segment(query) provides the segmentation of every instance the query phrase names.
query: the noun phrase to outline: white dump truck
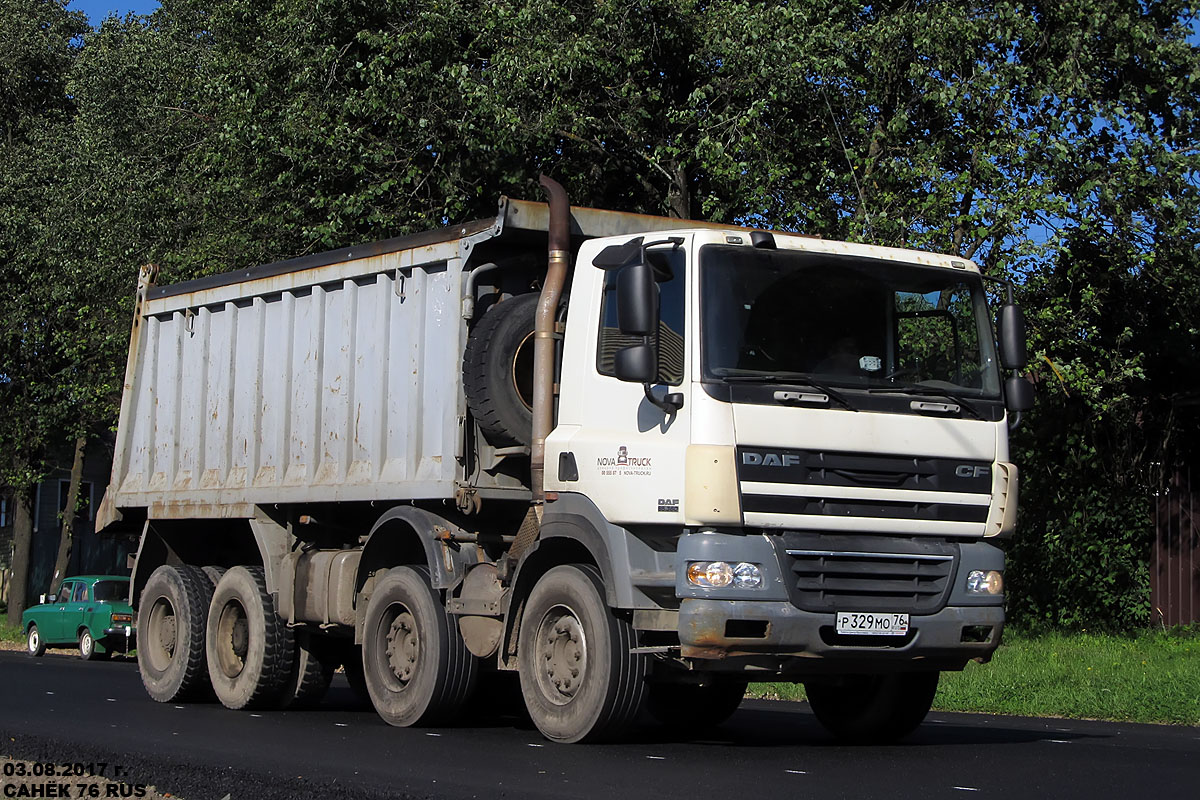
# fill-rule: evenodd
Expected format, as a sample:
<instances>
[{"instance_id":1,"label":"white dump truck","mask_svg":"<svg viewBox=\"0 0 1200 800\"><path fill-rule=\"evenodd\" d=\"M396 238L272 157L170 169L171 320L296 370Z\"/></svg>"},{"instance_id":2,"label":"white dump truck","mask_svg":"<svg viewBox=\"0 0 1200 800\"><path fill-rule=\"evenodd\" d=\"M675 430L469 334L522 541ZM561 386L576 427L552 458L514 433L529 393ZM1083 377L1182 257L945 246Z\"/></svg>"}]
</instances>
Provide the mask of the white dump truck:
<instances>
[{"instance_id":1,"label":"white dump truck","mask_svg":"<svg viewBox=\"0 0 1200 800\"><path fill-rule=\"evenodd\" d=\"M278 707L320 699L339 665L388 724L447 724L506 673L516 671L527 712L546 738L566 743L617 737L644 714L681 726L720 723L736 710L748 680L804 682L813 712L834 735L849 741L886 741L907 734L925 718L941 672L991 657L1004 627L1002 539L1014 530L1018 471L1009 461L1007 429L1033 403L1030 384L1013 373L1025 364L1023 322L1011 299L1000 307L997 338L979 268L963 258L706 223L570 207L561 186L543 177L549 204L502 199L495 218L166 286L149 266L141 273L111 480L100 511L100 526L141 531L131 590L138 620L138 664L148 693L164 703L210 694L232 709Z\"/></svg>"}]
</instances>

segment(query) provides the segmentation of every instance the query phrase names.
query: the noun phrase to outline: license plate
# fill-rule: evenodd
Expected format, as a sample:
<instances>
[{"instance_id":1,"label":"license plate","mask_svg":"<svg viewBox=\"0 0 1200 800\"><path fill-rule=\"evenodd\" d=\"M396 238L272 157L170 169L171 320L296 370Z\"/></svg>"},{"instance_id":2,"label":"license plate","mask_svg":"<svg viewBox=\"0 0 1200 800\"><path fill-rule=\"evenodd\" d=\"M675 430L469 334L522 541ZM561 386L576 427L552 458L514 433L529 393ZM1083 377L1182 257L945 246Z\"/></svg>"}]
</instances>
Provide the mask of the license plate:
<instances>
[{"instance_id":1,"label":"license plate","mask_svg":"<svg viewBox=\"0 0 1200 800\"><path fill-rule=\"evenodd\" d=\"M858 635L892 635L901 636L909 633L909 615L904 613L854 612L836 612L836 630L837 634Z\"/></svg>"}]
</instances>

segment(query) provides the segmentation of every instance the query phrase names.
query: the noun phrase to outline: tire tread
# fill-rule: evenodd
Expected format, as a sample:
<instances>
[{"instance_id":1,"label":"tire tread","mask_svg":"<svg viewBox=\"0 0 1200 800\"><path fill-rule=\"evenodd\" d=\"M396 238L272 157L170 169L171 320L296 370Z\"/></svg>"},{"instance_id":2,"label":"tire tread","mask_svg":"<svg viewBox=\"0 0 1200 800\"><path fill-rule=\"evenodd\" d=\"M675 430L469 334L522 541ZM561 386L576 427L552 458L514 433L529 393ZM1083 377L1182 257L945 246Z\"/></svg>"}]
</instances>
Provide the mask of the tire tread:
<instances>
[{"instance_id":1,"label":"tire tread","mask_svg":"<svg viewBox=\"0 0 1200 800\"><path fill-rule=\"evenodd\" d=\"M507 420L502 406L503 400L489 373L494 347L504 346L504 338L496 335L503 324L520 318L527 308L535 309L538 297L536 293L513 297L488 309L470 333L463 355L463 382L465 399L480 430L497 446L528 445L532 431L523 429Z\"/></svg>"}]
</instances>

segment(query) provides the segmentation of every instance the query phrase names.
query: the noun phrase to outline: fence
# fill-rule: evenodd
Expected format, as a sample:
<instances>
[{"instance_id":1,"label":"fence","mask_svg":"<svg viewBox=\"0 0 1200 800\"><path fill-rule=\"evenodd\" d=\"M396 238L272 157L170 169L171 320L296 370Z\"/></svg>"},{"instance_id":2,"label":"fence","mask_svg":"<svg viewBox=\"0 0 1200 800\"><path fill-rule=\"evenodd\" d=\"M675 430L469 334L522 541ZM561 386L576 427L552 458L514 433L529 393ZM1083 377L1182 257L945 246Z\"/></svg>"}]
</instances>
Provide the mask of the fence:
<instances>
[{"instance_id":1,"label":"fence","mask_svg":"<svg viewBox=\"0 0 1200 800\"><path fill-rule=\"evenodd\" d=\"M1192 624L1200 621L1200 528L1196 523L1195 513L1200 486L1193 484L1191 467L1178 467L1168 473L1164 488L1158 491L1154 504L1155 543L1151 558L1151 608L1154 623L1167 626Z\"/></svg>"}]
</instances>

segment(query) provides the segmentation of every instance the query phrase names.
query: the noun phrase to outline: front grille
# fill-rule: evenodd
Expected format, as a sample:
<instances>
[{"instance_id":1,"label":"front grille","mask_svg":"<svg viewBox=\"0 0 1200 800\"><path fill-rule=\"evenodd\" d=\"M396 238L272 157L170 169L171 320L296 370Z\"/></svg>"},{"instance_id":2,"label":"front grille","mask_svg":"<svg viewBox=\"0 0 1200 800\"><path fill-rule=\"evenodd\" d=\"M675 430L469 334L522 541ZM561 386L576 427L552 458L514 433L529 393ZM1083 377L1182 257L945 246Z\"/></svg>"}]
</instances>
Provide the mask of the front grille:
<instances>
[{"instance_id":1,"label":"front grille","mask_svg":"<svg viewBox=\"0 0 1200 800\"><path fill-rule=\"evenodd\" d=\"M861 610L918 613L934 613L945 604L955 569L954 552L930 553L900 553L805 549L787 549L795 579L792 601L803 610L818 612Z\"/></svg>"}]
</instances>

